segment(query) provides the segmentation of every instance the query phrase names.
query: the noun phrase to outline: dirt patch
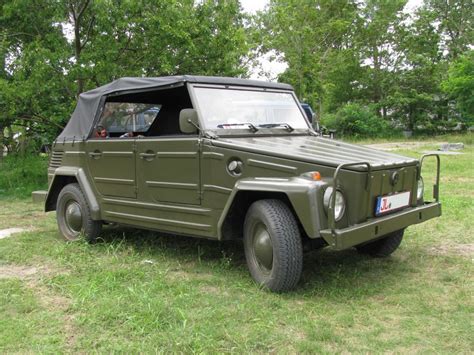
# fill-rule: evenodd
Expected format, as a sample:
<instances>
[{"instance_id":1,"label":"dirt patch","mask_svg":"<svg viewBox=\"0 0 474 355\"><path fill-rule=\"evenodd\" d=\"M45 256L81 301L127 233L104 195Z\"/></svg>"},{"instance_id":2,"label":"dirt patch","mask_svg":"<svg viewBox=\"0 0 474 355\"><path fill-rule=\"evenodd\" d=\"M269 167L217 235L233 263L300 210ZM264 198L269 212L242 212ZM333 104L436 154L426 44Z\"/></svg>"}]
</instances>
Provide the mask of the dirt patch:
<instances>
[{"instance_id":1,"label":"dirt patch","mask_svg":"<svg viewBox=\"0 0 474 355\"><path fill-rule=\"evenodd\" d=\"M41 268L25 266L4 265L0 267L0 279L14 278L25 279L31 279L40 272Z\"/></svg>"},{"instance_id":2,"label":"dirt patch","mask_svg":"<svg viewBox=\"0 0 474 355\"><path fill-rule=\"evenodd\" d=\"M34 279L27 281L27 286L34 292L37 297L37 299L41 306L51 311L60 313L63 321L63 327L62 331L66 344L67 348L71 349L75 346L77 337L78 331L74 323L75 319L74 315L69 313L72 303L71 299L58 294L46 287L42 285Z\"/></svg>"},{"instance_id":3,"label":"dirt patch","mask_svg":"<svg viewBox=\"0 0 474 355\"><path fill-rule=\"evenodd\" d=\"M465 184L470 183L474 180L472 178L464 177L443 177L443 180L445 183L450 182L462 183Z\"/></svg>"},{"instance_id":4,"label":"dirt patch","mask_svg":"<svg viewBox=\"0 0 474 355\"><path fill-rule=\"evenodd\" d=\"M279 327L279 332L281 332L283 336L294 341L299 342L304 341L307 337L306 332L293 326L289 326L285 324L280 324Z\"/></svg>"},{"instance_id":5,"label":"dirt patch","mask_svg":"<svg viewBox=\"0 0 474 355\"><path fill-rule=\"evenodd\" d=\"M423 151L424 154L431 154L448 155L461 155L465 153L454 151L449 151L435 150L431 150L429 151Z\"/></svg>"},{"instance_id":6,"label":"dirt patch","mask_svg":"<svg viewBox=\"0 0 474 355\"><path fill-rule=\"evenodd\" d=\"M15 265L0 265L0 279L19 279L23 281L26 286L34 293L39 304L44 308L50 311L58 312L62 315L64 336L66 340L66 344L68 348L73 348L75 344L77 331L74 324L74 315L68 314L72 301L68 298L55 292L41 283L41 278L66 273L47 266L40 266L36 267Z\"/></svg>"},{"instance_id":7,"label":"dirt patch","mask_svg":"<svg viewBox=\"0 0 474 355\"><path fill-rule=\"evenodd\" d=\"M14 234L30 231L30 229L18 228L10 228L6 229L0 230L0 239L8 238Z\"/></svg>"},{"instance_id":8,"label":"dirt patch","mask_svg":"<svg viewBox=\"0 0 474 355\"><path fill-rule=\"evenodd\" d=\"M50 290L41 284L41 278L48 277L60 274L64 274L66 272L60 272L51 267L45 266L44 265L36 267L15 265L0 265L0 279L19 279L25 281L25 284L39 296L37 301L51 309L49 306L54 305L54 308L59 308L64 310L69 303L68 299L64 297L56 295Z\"/></svg>"},{"instance_id":9,"label":"dirt patch","mask_svg":"<svg viewBox=\"0 0 474 355\"><path fill-rule=\"evenodd\" d=\"M474 257L474 242L469 244L446 244L432 247L427 250L431 253L429 254L440 255L454 255L466 257Z\"/></svg>"},{"instance_id":10,"label":"dirt patch","mask_svg":"<svg viewBox=\"0 0 474 355\"><path fill-rule=\"evenodd\" d=\"M208 273L189 272L184 270L171 270L166 274L170 279L175 280L208 280L212 278L212 275Z\"/></svg>"},{"instance_id":11,"label":"dirt patch","mask_svg":"<svg viewBox=\"0 0 474 355\"><path fill-rule=\"evenodd\" d=\"M200 288L201 292L206 293L213 294L217 294L222 295L226 291L222 292L218 287L212 286L204 286Z\"/></svg>"},{"instance_id":12,"label":"dirt patch","mask_svg":"<svg viewBox=\"0 0 474 355\"><path fill-rule=\"evenodd\" d=\"M299 306L304 306L306 305L306 301L300 300L295 300L294 303Z\"/></svg>"},{"instance_id":13,"label":"dirt patch","mask_svg":"<svg viewBox=\"0 0 474 355\"><path fill-rule=\"evenodd\" d=\"M77 339L78 331L74 324L75 320L75 316L73 315L68 315L70 314L63 316L64 324L64 335L66 339L66 346L71 349L75 346Z\"/></svg>"},{"instance_id":14,"label":"dirt patch","mask_svg":"<svg viewBox=\"0 0 474 355\"><path fill-rule=\"evenodd\" d=\"M389 151L393 150L404 149L415 149L426 146L440 145L445 144L447 144L442 142L428 141L408 141L404 142L393 142L387 143L369 144L365 146L376 149Z\"/></svg>"}]
</instances>

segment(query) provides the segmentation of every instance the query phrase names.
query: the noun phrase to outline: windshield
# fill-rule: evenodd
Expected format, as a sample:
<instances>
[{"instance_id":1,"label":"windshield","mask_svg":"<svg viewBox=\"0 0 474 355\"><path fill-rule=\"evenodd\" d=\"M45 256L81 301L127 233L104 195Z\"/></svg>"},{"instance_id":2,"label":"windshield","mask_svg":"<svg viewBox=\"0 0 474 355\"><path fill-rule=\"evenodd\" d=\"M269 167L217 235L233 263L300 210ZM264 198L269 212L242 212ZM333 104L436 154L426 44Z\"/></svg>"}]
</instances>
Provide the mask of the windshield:
<instances>
[{"instance_id":1,"label":"windshield","mask_svg":"<svg viewBox=\"0 0 474 355\"><path fill-rule=\"evenodd\" d=\"M280 92L271 92L231 89L200 87L194 87L195 93L205 129L239 129L248 128L253 130L256 128L275 128L307 129L309 128L302 113L297 105L296 101L292 93Z\"/></svg>"}]
</instances>

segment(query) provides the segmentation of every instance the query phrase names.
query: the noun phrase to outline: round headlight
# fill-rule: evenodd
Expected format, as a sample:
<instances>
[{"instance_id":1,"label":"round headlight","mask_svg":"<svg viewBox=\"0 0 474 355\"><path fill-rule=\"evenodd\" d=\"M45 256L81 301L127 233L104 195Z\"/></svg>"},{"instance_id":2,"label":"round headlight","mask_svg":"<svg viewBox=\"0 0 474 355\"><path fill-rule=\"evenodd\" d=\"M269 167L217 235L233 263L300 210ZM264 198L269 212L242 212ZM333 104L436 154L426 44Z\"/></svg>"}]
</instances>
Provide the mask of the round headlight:
<instances>
[{"instance_id":1,"label":"round headlight","mask_svg":"<svg viewBox=\"0 0 474 355\"><path fill-rule=\"evenodd\" d=\"M335 197L335 209L334 211L335 221L339 221L342 217L344 215L345 209L345 202L343 194L338 190L336 190ZM325 192L324 194L323 201L326 212L327 213L328 213L329 207L331 201L331 197L333 194L333 189L332 187L328 187Z\"/></svg>"},{"instance_id":2,"label":"round headlight","mask_svg":"<svg viewBox=\"0 0 474 355\"><path fill-rule=\"evenodd\" d=\"M417 200L421 200L423 198L424 186L423 177L422 179L421 175L418 181L417 190Z\"/></svg>"}]
</instances>

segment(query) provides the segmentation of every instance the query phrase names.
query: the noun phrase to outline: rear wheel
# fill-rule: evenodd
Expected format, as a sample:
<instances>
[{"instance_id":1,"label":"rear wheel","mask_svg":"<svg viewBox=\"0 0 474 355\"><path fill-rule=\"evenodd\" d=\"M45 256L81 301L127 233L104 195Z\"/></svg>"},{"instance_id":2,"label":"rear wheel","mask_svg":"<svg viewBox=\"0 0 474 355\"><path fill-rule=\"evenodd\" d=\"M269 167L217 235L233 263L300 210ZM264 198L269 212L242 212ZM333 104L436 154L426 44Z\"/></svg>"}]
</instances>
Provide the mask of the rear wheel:
<instances>
[{"instance_id":1,"label":"rear wheel","mask_svg":"<svg viewBox=\"0 0 474 355\"><path fill-rule=\"evenodd\" d=\"M386 257L391 255L394 251L398 249L402 241L404 233L404 229L400 229L402 230L395 231L376 241L361 245L356 247L359 252L370 255L376 257Z\"/></svg>"},{"instance_id":2,"label":"rear wheel","mask_svg":"<svg viewBox=\"0 0 474 355\"><path fill-rule=\"evenodd\" d=\"M246 216L244 226L244 245L246 258L249 270L254 280L259 284L275 292L281 292L293 289L297 284L301 276L303 260L302 242L297 222L292 212L286 204L279 200L260 200L251 205Z\"/></svg>"},{"instance_id":3,"label":"rear wheel","mask_svg":"<svg viewBox=\"0 0 474 355\"><path fill-rule=\"evenodd\" d=\"M65 186L61 191L57 199L56 214L58 227L63 237L69 241L76 241L83 235L87 241L94 242L101 231L102 223L101 221L92 220L91 216L90 209L80 187L76 182Z\"/></svg>"}]
</instances>

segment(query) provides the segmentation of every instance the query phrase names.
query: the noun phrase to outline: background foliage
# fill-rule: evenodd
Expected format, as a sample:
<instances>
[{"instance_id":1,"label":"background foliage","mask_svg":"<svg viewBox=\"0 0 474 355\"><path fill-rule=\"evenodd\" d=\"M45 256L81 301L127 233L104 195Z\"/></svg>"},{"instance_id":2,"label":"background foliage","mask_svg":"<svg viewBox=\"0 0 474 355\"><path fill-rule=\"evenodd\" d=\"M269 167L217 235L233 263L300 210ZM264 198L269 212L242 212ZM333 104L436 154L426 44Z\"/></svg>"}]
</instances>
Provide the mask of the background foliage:
<instances>
[{"instance_id":1,"label":"background foliage","mask_svg":"<svg viewBox=\"0 0 474 355\"><path fill-rule=\"evenodd\" d=\"M474 6L471 0L426 0L413 12L406 12L406 0L271 0L265 10L254 15L244 13L238 0L154 0L0 0L0 139L10 151L38 150L43 145L52 141L68 120L80 93L124 76L149 76L193 74L248 77L255 68L256 58L269 52L289 65L277 79L292 84L301 99L310 103L323 123L344 133L365 136L385 135L394 128L432 132L472 125L474 120L473 29Z\"/></svg>"},{"instance_id":2,"label":"background foliage","mask_svg":"<svg viewBox=\"0 0 474 355\"><path fill-rule=\"evenodd\" d=\"M393 132L393 128L437 132L454 127L472 126L473 122L473 94L474 2L467 0L424 0L421 6L409 13L406 8L407 0L380 0L346 1L318 0L311 1L291 0L272 0L267 12L260 17L268 31L265 43L266 49L274 49L290 66L279 78L293 84L300 98L310 102L324 122L332 128L342 129L349 134L378 135ZM389 131L380 131L383 124L373 119L372 113L388 124ZM348 123L342 127L344 119L354 123L357 127L350 128ZM351 114L358 104L357 117Z\"/></svg>"}]
</instances>

